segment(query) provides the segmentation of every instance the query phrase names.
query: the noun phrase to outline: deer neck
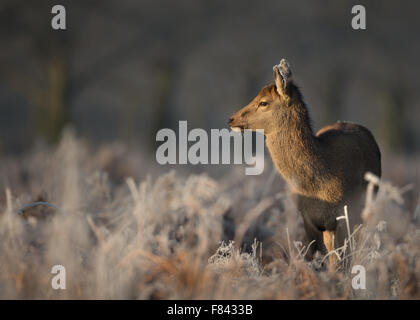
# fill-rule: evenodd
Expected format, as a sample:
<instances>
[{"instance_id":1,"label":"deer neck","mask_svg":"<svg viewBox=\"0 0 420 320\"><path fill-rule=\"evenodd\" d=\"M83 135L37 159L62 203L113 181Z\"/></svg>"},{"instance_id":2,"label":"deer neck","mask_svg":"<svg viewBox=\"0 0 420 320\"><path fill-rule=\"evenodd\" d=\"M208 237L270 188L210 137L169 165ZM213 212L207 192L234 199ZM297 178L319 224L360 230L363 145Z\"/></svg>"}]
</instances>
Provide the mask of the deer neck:
<instances>
[{"instance_id":1,"label":"deer neck","mask_svg":"<svg viewBox=\"0 0 420 320\"><path fill-rule=\"evenodd\" d=\"M322 158L319 142L313 133L309 120L297 120L293 121L287 126L279 126L276 131L267 135L266 143L272 159L278 171L290 186L293 192L299 193L308 196L317 196L323 184L322 182L328 174L328 169Z\"/></svg>"}]
</instances>

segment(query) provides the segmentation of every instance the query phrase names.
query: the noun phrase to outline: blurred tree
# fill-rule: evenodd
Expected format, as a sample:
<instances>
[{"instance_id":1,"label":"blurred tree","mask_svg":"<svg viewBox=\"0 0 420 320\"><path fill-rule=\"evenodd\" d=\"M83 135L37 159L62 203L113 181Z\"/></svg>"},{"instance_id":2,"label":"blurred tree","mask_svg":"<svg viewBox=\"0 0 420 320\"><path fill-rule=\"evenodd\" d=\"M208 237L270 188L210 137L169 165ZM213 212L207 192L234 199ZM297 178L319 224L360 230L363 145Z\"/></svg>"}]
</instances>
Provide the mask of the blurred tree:
<instances>
[{"instance_id":1,"label":"blurred tree","mask_svg":"<svg viewBox=\"0 0 420 320\"><path fill-rule=\"evenodd\" d=\"M18 92L23 92L27 100L31 102L34 108L30 117L32 124L29 126L35 129L34 136L42 136L49 142L55 142L65 124L69 122L68 97L68 33L62 30L58 31L52 30L50 23L52 17L51 10L53 3L47 0L42 0L35 3L21 0L4 2L0 7L1 17L8 16L7 37L12 41L24 43L26 52L23 61L16 58L16 65L7 66L13 80L12 87ZM40 74L28 76L29 67ZM19 72L21 67L25 72Z\"/></svg>"},{"instance_id":2,"label":"blurred tree","mask_svg":"<svg viewBox=\"0 0 420 320\"><path fill-rule=\"evenodd\" d=\"M76 18L78 8L83 10L78 12L88 12L98 8L95 1L86 1L82 3L74 3L67 0L63 0L62 4L68 9L67 14L72 13L72 19L67 17L67 30L53 30L50 23L52 18L51 9L55 3L50 0L40 0L35 3L23 0L4 1L0 6L0 19L0 26L4 24L8 32L4 36L14 40L20 40L28 46L25 55L28 64L33 64L36 70L42 70L38 76L39 81L33 81L35 77L28 77L26 73L14 71L14 66L7 66L9 71L16 77L13 87L24 94L34 107L31 116L32 122L31 126L34 130L34 136L42 136L46 141L53 143L57 141L63 128L72 121L70 109L74 100L78 96L88 87L125 61L128 56L133 54L134 49L142 48L141 37L145 31L141 30L127 41L119 44L110 52L100 57L75 74L70 72L73 57L72 53L77 46L78 37L84 30L84 25L88 20L79 20L78 24L72 23ZM115 5L107 1L102 8L101 15L106 16L109 20L124 23L137 22L138 16L132 14L131 10L114 10Z\"/></svg>"},{"instance_id":3,"label":"blurred tree","mask_svg":"<svg viewBox=\"0 0 420 320\"><path fill-rule=\"evenodd\" d=\"M175 61L174 61L168 57L166 59L162 59L156 62L155 67L157 71L157 81L156 88L157 100L157 104L155 108L155 113L154 122L151 128L152 132L149 133L150 139L146 139L149 141L155 141L156 132L162 128L173 128L175 124L173 123L171 113L171 107L170 107L173 90L175 89Z\"/></svg>"},{"instance_id":4,"label":"blurred tree","mask_svg":"<svg viewBox=\"0 0 420 320\"><path fill-rule=\"evenodd\" d=\"M51 40L50 53L47 64L47 86L45 91L40 94L41 100L36 104L37 110L34 117L35 123L35 127L38 134L44 137L48 142L53 143L57 142L60 136L62 130L70 121L70 113L68 101L69 99L69 89L68 85L69 79L68 71L69 65L69 61L67 53L66 36L65 34L60 37L55 37L55 40Z\"/></svg>"},{"instance_id":5,"label":"blurred tree","mask_svg":"<svg viewBox=\"0 0 420 320\"><path fill-rule=\"evenodd\" d=\"M379 98L379 105L381 106L380 135L381 139L384 143L384 147L389 151L394 152L405 152L409 151L408 129L404 123L404 113L406 106L405 94L403 90L400 86L396 85L382 94Z\"/></svg>"},{"instance_id":6,"label":"blurred tree","mask_svg":"<svg viewBox=\"0 0 420 320\"><path fill-rule=\"evenodd\" d=\"M333 69L329 74L327 78L325 114L324 117L325 124L329 124L334 123L341 119L342 115L343 93L345 89L346 82L345 73L340 69Z\"/></svg>"}]
</instances>

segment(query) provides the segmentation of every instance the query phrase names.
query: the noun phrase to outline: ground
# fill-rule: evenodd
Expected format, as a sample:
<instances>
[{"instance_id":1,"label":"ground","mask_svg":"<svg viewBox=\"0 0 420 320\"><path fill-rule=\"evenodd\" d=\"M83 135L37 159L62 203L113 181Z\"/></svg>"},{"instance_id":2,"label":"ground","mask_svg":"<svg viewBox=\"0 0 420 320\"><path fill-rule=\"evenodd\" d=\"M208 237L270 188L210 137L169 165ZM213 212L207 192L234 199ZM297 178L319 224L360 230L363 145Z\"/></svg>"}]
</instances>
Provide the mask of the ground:
<instances>
[{"instance_id":1,"label":"ground","mask_svg":"<svg viewBox=\"0 0 420 320\"><path fill-rule=\"evenodd\" d=\"M372 195L364 213L367 223L353 234L345 253L349 257L332 268L325 265L328 258L319 256L313 261L305 261L304 233L301 219L286 187L267 161L266 176L256 177L244 176L242 166L220 176L207 173L191 173L173 168L150 166L142 156L117 143L94 148L68 132L57 147L37 147L21 156L3 157L1 168L2 185L0 206L0 298L36 298L193 299L420 299L420 217L417 188L418 178L418 161L399 160L384 166L385 174L376 196ZM66 290L56 290L51 287L53 265L63 265L66 271ZM366 271L366 289L353 289L354 265L362 265ZM55 204L58 209L43 205L21 209L34 201ZM413 188L404 188L408 182L414 183ZM394 175L398 181L389 181Z\"/></svg>"}]
</instances>

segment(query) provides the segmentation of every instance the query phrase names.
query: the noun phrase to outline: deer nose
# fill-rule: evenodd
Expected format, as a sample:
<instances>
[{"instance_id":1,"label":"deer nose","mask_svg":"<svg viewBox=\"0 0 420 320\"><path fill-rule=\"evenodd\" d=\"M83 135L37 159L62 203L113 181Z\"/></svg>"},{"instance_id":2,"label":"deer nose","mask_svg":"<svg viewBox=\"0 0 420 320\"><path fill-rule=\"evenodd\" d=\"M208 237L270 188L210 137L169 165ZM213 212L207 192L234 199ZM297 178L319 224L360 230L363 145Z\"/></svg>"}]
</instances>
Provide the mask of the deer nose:
<instances>
[{"instance_id":1,"label":"deer nose","mask_svg":"<svg viewBox=\"0 0 420 320\"><path fill-rule=\"evenodd\" d=\"M229 125L232 124L233 120L234 121L233 117L230 117L228 123Z\"/></svg>"}]
</instances>

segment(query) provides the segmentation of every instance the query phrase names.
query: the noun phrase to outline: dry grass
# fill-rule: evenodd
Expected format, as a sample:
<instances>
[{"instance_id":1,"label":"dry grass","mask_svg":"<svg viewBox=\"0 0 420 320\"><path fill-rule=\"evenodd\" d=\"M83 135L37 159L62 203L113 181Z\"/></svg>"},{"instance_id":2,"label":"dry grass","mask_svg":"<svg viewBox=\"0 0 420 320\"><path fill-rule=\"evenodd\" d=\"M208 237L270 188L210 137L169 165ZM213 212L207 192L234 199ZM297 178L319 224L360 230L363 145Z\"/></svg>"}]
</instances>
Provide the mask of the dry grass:
<instances>
[{"instance_id":1,"label":"dry grass","mask_svg":"<svg viewBox=\"0 0 420 320\"><path fill-rule=\"evenodd\" d=\"M122 179L137 171L130 171L135 157L115 146L93 152L68 132L56 150L37 150L19 159L5 159L0 170L6 186L0 199L0 298L117 299L369 299L420 299L420 231L419 226L420 212L410 213L403 201L404 191L381 181L377 195L370 194L364 213L366 225L353 234L348 246L337 251L353 259L344 259L334 268L327 268L321 263L326 257L317 257L312 263L304 260L306 248L301 241L304 236L301 220L287 191L275 193L285 189L272 186L273 177L246 177L235 170L217 181L205 175L186 175L173 171L158 175L157 179L146 178L139 181L132 178ZM362 264L367 270L367 290L354 290L351 286L351 267L356 264ZM51 285L51 267L58 264L65 266L67 275L67 290L52 290ZM18 214L19 209L32 201L47 201L58 206L60 210L44 206L27 208ZM139 167L147 165L138 161Z\"/></svg>"}]
</instances>

